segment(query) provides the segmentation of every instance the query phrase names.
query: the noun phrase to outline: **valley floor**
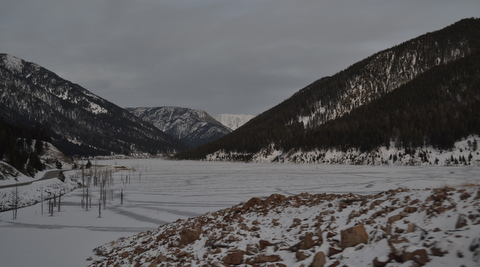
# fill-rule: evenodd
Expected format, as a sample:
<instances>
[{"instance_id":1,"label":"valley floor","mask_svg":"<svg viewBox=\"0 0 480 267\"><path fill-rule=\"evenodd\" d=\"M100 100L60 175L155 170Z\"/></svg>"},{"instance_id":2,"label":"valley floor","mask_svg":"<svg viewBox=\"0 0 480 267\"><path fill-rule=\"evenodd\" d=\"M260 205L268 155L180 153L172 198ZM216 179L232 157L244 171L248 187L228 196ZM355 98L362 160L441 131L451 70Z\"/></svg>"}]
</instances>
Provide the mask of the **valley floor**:
<instances>
[{"instance_id":1,"label":"valley floor","mask_svg":"<svg viewBox=\"0 0 480 267\"><path fill-rule=\"evenodd\" d=\"M53 216L49 215L45 204L43 215L40 204L21 209L14 221L11 211L0 213L0 234L3 240L0 244L0 257L4 266L85 266L93 262L86 259L92 257L94 248L125 236L129 236L144 231L153 231L163 224L198 216L236 205L253 197L261 197L276 194L290 196L305 192L312 194L325 193L339 193L374 194L401 187L413 189L430 188L480 183L480 168L471 166L459 167L358 166L346 165L270 164L257 164L179 161L168 161L157 159L144 159L140 160L117 160L97 162L106 165L122 165L132 169L114 172L113 183L108 189L107 209L102 209L99 218L99 189L91 186L92 207L86 210L81 206L82 188L62 196L60 212L55 209ZM122 205L120 196L123 189L124 200Z\"/></svg>"}]
</instances>

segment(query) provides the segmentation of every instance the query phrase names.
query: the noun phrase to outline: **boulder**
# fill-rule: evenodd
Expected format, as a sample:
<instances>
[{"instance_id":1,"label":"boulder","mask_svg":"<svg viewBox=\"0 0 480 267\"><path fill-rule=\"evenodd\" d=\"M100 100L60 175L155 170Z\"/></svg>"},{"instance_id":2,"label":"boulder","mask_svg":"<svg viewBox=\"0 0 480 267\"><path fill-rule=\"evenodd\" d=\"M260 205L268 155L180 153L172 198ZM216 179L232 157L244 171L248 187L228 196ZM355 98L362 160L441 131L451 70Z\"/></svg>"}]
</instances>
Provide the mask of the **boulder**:
<instances>
[{"instance_id":1,"label":"boulder","mask_svg":"<svg viewBox=\"0 0 480 267\"><path fill-rule=\"evenodd\" d=\"M184 246L190 244L194 242L200 238L201 230L201 228L193 229L189 229L185 228L180 231L180 242L182 246Z\"/></svg>"},{"instance_id":2,"label":"boulder","mask_svg":"<svg viewBox=\"0 0 480 267\"><path fill-rule=\"evenodd\" d=\"M234 251L230 251L223 260L223 263L227 265L239 265L243 263L243 259L245 252L241 250L232 250Z\"/></svg>"},{"instance_id":3,"label":"boulder","mask_svg":"<svg viewBox=\"0 0 480 267\"><path fill-rule=\"evenodd\" d=\"M270 242L266 240L260 240L259 242L259 246L260 250L264 250L267 247L272 245L271 242Z\"/></svg>"},{"instance_id":4,"label":"boulder","mask_svg":"<svg viewBox=\"0 0 480 267\"><path fill-rule=\"evenodd\" d=\"M311 256L310 255L310 254L305 252L299 251L298 250L295 254L296 259L299 261L305 260L306 259Z\"/></svg>"},{"instance_id":5,"label":"boulder","mask_svg":"<svg viewBox=\"0 0 480 267\"><path fill-rule=\"evenodd\" d=\"M310 232L309 232L305 234L305 236L300 242L289 248L290 251L295 252L299 250L305 250L309 249L318 244L322 242L322 240L320 239L316 241L313 240L314 234Z\"/></svg>"},{"instance_id":6,"label":"boulder","mask_svg":"<svg viewBox=\"0 0 480 267\"><path fill-rule=\"evenodd\" d=\"M417 249L413 251L406 250L404 253L402 258L404 263L405 262L411 260L421 265L425 265L429 260L429 258L426 249L422 249Z\"/></svg>"},{"instance_id":7,"label":"boulder","mask_svg":"<svg viewBox=\"0 0 480 267\"><path fill-rule=\"evenodd\" d=\"M311 265L311 267L323 267L325 265L326 261L326 257L324 253L320 251L315 254L313 261Z\"/></svg>"},{"instance_id":8,"label":"boulder","mask_svg":"<svg viewBox=\"0 0 480 267\"><path fill-rule=\"evenodd\" d=\"M346 229L341 231L341 248L344 249L348 247L353 247L361 243L366 244L368 243L368 235L363 224L360 224L360 225L352 227Z\"/></svg>"},{"instance_id":9,"label":"boulder","mask_svg":"<svg viewBox=\"0 0 480 267\"><path fill-rule=\"evenodd\" d=\"M376 257L373 261L373 266L376 267L383 267L387 265L390 261L391 260L390 257L386 256L379 256L381 257Z\"/></svg>"}]
</instances>

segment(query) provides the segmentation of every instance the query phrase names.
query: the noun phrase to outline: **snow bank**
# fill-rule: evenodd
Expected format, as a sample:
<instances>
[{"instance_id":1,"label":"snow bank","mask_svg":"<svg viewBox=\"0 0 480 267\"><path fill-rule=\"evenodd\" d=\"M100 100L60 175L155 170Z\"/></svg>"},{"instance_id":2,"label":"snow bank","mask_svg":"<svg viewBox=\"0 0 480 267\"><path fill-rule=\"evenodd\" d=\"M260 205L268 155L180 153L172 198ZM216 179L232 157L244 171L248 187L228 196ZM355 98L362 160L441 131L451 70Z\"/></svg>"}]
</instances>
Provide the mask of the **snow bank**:
<instances>
[{"instance_id":1,"label":"snow bank","mask_svg":"<svg viewBox=\"0 0 480 267\"><path fill-rule=\"evenodd\" d=\"M410 149L400 149L396 148L393 142L390 147L380 147L366 153L356 149L351 149L344 151L333 149L307 151L299 150L294 150L286 151L275 149L273 144L272 144L253 155L245 153L218 151L206 156L205 160L210 161L240 161L244 160L257 163L275 162L284 163L310 163L333 164L374 165L405 166L480 166L480 147L478 143L480 136L470 136L463 140L456 142L453 148L448 150L443 150L431 147L426 147Z\"/></svg>"}]
</instances>

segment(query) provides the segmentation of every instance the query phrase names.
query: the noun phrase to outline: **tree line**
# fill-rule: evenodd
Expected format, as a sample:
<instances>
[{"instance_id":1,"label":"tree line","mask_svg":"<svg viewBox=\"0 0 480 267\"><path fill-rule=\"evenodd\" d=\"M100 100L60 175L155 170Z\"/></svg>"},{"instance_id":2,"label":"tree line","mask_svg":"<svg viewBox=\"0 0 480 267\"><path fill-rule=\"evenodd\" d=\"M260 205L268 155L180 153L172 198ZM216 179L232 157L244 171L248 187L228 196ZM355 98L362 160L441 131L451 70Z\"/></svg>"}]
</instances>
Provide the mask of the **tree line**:
<instances>
[{"instance_id":1,"label":"tree line","mask_svg":"<svg viewBox=\"0 0 480 267\"><path fill-rule=\"evenodd\" d=\"M37 124L31 127L18 123L14 123L8 122L1 117L0 118L0 160L4 161L21 172L32 177L37 171L41 171L45 169L44 165L40 160L39 156L43 151L47 142L51 141L50 137L42 128L40 124Z\"/></svg>"}]
</instances>

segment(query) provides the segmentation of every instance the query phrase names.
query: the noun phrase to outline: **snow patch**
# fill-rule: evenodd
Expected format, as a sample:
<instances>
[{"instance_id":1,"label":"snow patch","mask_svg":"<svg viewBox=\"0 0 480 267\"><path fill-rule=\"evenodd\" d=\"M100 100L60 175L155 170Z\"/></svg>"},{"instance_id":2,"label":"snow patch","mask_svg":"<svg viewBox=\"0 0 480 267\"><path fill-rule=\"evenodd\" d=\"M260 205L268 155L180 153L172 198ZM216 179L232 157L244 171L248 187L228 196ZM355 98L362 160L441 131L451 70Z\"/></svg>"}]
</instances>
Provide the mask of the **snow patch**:
<instances>
[{"instance_id":1,"label":"snow patch","mask_svg":"<svg viewBox=\"0 0 480 267\"><path fill-rule=\"evenodd\" d=\"M104 108L99 105L92 102L89 103L89 104L91 112L95 114L107 113L108 112L107 109Z\"/></svg>"},{"instance_id":2,"label":"snow patch","mask_svg":"<svg viewBox=\"0 0 480 267\"><path fill-rule=\"evenodd\" d=\"M232 130L235 130L242 126L250 120L255 117L255 115L239 114L220 114L215 117L215 119L224 125Z\"/></svg>"},{"instance_id":3,"label":"snow patch","mask_svg":"<svg viewBox=\"0 0 480 267\"><path fill-rule=\"evenodd\" d=\"M21 72L22 72L23 68L23 61L20 59L14 56L7 54L6 53L4 60L3 60L5 65L10 71Z\"/></svg>"}]
</instances>

